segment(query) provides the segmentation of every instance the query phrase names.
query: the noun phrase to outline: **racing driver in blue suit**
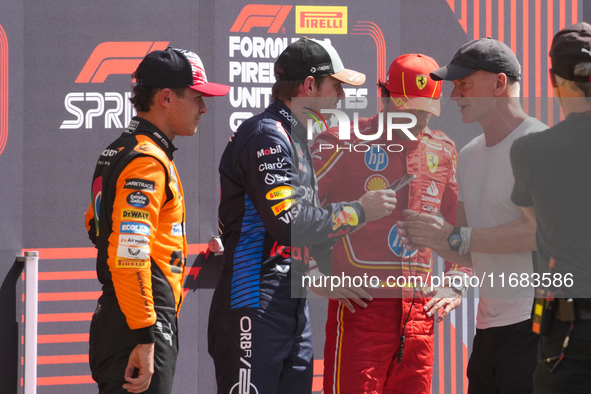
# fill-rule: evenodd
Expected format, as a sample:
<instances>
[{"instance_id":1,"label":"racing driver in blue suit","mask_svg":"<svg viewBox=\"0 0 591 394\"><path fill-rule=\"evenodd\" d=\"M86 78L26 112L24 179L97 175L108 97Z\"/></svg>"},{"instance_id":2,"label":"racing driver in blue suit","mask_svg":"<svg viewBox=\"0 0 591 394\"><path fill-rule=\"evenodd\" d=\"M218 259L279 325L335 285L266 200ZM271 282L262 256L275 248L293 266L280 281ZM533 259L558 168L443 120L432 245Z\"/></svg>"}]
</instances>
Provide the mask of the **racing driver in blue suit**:
<instances>
[{"instance_id":1,"label":"racing driver in blue suit","mask_svg":"<svg viewBox=\"0 0 591 394\"><path fill-rule=\"evenodd\" d=\"M319 259L320 254L326 255L337 238L353 231L364 223L389 215L396 206L395 192L391 190L372 191L353 202L337 203L321 207L318 201L315 174L306 138L306 110L334 109L344 94L341 82L358 86L364 83L365 75L345 68L337 52L330 44L312 39L303 38L288 46L280 55L275 64L275 82L272 92L272 102L264 112L244 121L224 150L220 165L221 199L219 214L224 250L222 274L214 294L210 311L208 333L209 354L214 358L218 393L303 394L311 392L313 373L313 351L306 293L300 278L318 261L322 272L330 265L330 259ZM306 108L301 107L291 98L305 98ZM320 265L320 261L327 261L327 267Z\"/></svg>"}]
</instances>

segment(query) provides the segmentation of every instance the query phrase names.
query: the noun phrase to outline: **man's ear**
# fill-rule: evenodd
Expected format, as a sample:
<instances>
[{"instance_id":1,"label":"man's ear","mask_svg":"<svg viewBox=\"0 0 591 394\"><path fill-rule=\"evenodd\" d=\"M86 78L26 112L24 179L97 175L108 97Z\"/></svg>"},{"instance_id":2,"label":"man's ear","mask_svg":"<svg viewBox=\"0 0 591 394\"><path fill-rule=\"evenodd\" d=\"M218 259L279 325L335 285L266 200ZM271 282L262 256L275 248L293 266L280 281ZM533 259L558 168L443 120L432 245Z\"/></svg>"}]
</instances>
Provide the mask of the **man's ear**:
<instances>
[{"instance_id":1,"label":"man's ear","mask_svg":"<svg viewBox=\"0 0 591 394\"><path fill-rule=\"evenodd\" d=\"M156 101L161 105L167 108L170 104L171 100L170 100L172 92L170 89L166 88L160 90L157 94L157 99Z\"/></svg>"},{"instance_id":2,"label":"man's ear","mask_svg":"<svg viewBox=\"0 0 591 394\"><path fill-rule=\"evenodd\" d=\"M312 95L312 94L316 88L315 80L313 76L310 76L306 77L301 86L302 93L305 95Z\"/></svg>"},{"instance_id":3,"label":"man's ear","mask_svg":"<svg viewBox=\"0 0 591 394\"><path fill-rule=\"evenodd\" d=\"M497 91L497 95L499 95L507 89L508 83L508 78L506 74L504 73L497 74L495 89L496 93Z\"/></svg>"}]
</instances>

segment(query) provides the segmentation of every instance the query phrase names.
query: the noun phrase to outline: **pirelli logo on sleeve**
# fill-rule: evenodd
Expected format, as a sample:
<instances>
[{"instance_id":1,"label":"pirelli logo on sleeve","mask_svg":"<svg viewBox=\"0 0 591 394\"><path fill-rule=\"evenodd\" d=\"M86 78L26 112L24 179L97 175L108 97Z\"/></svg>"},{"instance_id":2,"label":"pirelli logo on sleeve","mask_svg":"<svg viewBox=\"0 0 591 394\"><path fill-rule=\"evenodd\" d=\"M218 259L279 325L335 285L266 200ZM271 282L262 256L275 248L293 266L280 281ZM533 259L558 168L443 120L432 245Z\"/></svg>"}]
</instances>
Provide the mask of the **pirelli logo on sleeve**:
<instances>
[{"instance_id":1,"label":"pirelli logo on sleeve","mask_svg":"<svg viewBox=\"0 0 591 394\"><path fill-rule=\"evenodd\" d=\"M126 179L124 189L129 189L142 191L153 192L155 189L155 182L137 178L133 178L131 179Z\"/></svg>"},{"instance_id":2,"label":"pirelli logo on sleeve","mask_svg":"<svg viewBox=\"0 0 591 394\"><path fill-rule=\"evenodd\" d=\"M129 220L129 219L145 221L150 221L150 213L145 211L140 210L128 209L124 209L123 211L122 209L121 219L124 220Z\"/></svg>"},{"instance_id":3,"label":"pirelli logo on sleeve","mask_svg":"<svg viewBox=\"0 0 591 394\"><path fill-rule=\"evenodd\" d=\"M149 260L135 260L123 258L117 258L116 261L116 268L129 268L133 269L144 268L148 268L150 263Z\"/></svg>"},{"instance_id":4,"label":"pirelli logo on sleeve","mask_svg":"<svg viewBox=\"0 0 591 394\"><path fill-rule=\"evenodd\" d=\"M296 6L296 34L347 34L348 27L347 26L347 6Z\"/></svg>"},{"instance_id":5,"label":"pirelli logo on sleeve","mask_svg":"<svg viewBox=\"0 0 591 394\"><path fill-rule=\"evenodd\" d=\"M287 199L283 201L273 206L272 205L272 210L275 216L279 215L280 213L289 209L290 209L293 204L297 203L297 201L291 199Z\"/></svg>"}]
</instances>

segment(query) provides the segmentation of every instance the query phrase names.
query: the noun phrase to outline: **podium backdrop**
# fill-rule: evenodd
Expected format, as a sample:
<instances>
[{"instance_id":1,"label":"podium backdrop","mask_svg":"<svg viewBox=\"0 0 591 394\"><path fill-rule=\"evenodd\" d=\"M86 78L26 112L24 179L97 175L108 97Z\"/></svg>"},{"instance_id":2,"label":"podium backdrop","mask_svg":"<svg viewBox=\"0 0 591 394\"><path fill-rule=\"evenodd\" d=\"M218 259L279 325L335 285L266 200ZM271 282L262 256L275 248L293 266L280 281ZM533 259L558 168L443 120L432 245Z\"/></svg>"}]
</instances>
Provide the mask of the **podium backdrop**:
<instances>
[{"instance_id":1,"label":"podium backdrop","mask_svg":"<svg viewBox=\"0 0 591 394\"><path fill-rule=\"evenodd\" d=\"M207 241L217 234L217 207L219 200L218 162L226 143L240 122L267 106L273 81L273 62L285 46L301 36L332 40L347 67L367 73L366 85L345 90L349 97L377 97L376 81L384 78L390 62L402 53L425 53L445 65L463 42L488 35L508 43L522 64L524 107L532 115L552 125L561 117L552 100L534 98L552 97L548 79L548 51L552 36L561 28L585 18L584 1L560 0L340 0L286 2L262 0L255 4L244 0L188 0L127 2L0 0L0 217L0 382L1 392L16 393L23 391L23 268L15 258L25 250L40 251L39 278L38 392L43 394L96 393L88 365L88 329L100 290L94 269L96 253L85 233L83 215L90 201L90 183L96 159L104 147L119 135L133 114L128 98L131 87L131 73L147 52L170 45L193 50L201 56L210 80L233 86L228 97L206 100L208 110L195 137L177 137L175 158L186 194L188 240L191 246L185 287L186 299L180 317L180 355L173 393L215 393L213 364L207 353L207 319L212 289L220 269L220 257L207 252ZM474 332L476 300L472 296L443 323L437 325L433 393L457 393L466 391L465 369ZM461 147L480 132L479 125L462 125L456 106L445 99L442 117L432 120L431 126L445 131ZM314 391L321 392L326 300L311 299L316 357ZM444 94L448 97L452 84L444 83Z\"/></svg>"}]
</instances>

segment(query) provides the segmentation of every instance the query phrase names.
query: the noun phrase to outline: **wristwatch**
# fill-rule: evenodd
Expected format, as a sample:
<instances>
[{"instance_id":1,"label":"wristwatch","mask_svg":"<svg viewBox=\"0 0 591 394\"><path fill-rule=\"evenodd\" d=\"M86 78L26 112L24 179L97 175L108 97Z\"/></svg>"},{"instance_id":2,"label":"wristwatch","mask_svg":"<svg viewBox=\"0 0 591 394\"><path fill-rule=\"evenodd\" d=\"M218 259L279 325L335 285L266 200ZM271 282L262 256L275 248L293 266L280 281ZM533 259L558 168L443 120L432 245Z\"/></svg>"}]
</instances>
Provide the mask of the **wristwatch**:
<instances>
[{"instance_id":1,"label":"wristwatch","mask_svg":"<svg viewBox=\"0 0 591 394\"><path fill-rule=\"evenodd\" d=\"M460 233L460 227L454 227L454 228L452 232L449 236L447 240L451 250L457 252L459 252L460 247L462 243L462 239Z\"/></svg>"},{"instance_id":2,"label":"wristwatch","mask_svg":"<svg viewBox=\"0 0 591 394\"><path fill-rule=\"evenodd\" d=\"M450 279L449 287L453 289L459 296L463 296L463 293L466 287L467 286L463 283L461 283L459 284L454 281L451 281Z\"/></svg>"}]
</instances>

